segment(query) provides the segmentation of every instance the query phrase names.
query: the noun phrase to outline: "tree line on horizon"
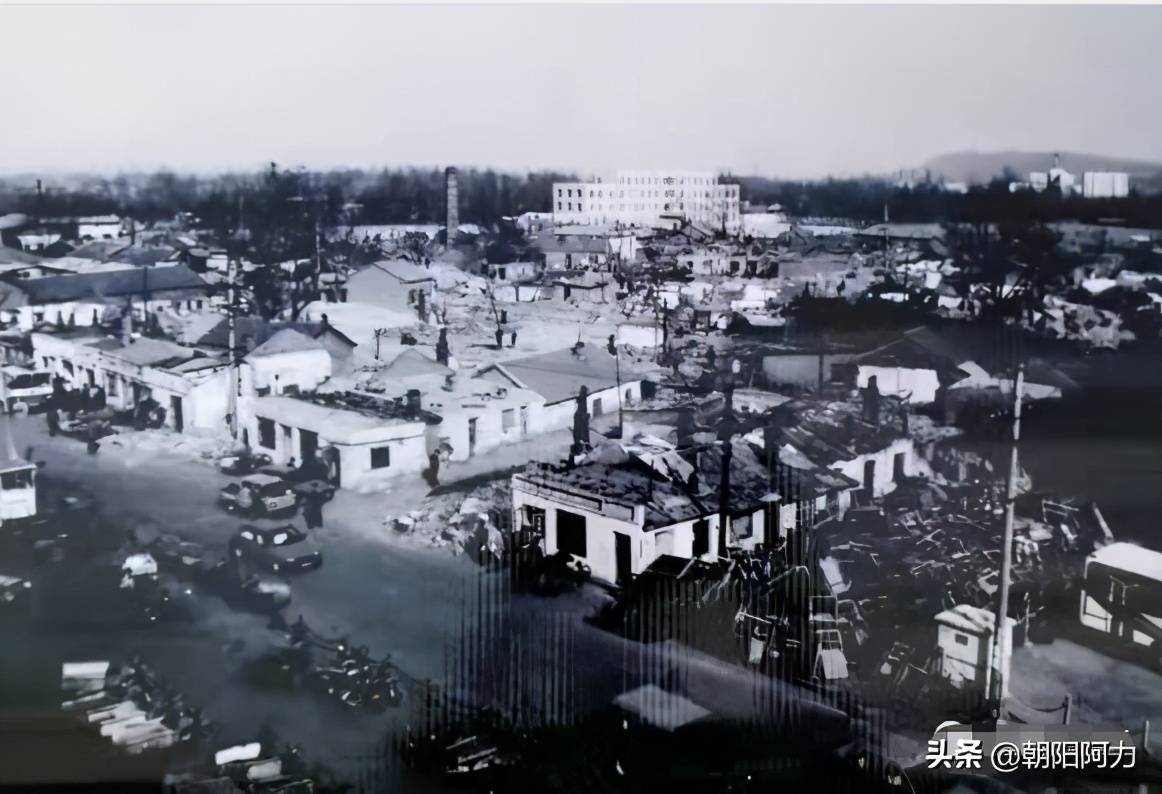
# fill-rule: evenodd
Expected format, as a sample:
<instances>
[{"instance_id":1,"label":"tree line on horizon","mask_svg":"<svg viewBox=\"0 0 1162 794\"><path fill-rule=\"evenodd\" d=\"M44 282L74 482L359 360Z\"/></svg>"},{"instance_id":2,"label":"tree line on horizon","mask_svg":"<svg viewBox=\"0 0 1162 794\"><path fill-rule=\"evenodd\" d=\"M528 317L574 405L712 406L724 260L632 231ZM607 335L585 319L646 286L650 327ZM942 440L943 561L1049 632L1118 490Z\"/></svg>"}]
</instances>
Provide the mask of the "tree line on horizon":
<instances>
[{"instance_id":1,"label":"tree line on horizon","mask_svg":"<svg viewBox=\"0 0 1162 794\"><path fill-rule=\"evenodd\" d=\"M173 219L180 211L194 214L206 227L225 232L247 222L248 213L272 200L295 200L331 228L347 224L443 223L445 216L445 179L443 169L397 168L368 171L356 169L323 171L288 170L274 164L265 172L209 176L182 176L171 171L110 177L91 177L39 191L26 180L0 179L0 213L17 212L41 218L112 214L129 215L144 223ZM724 181L740 184L741 198L757 208L778 205L793 218L838 219L874 224L887 218L894 222L973 223L1011 221L1038 223L1068 220L1096 223L1115 220L1129 226L1158 227L1162 218L1162 194L1134 194L1120 199L1091 199L1062 195L1052 188L1040 193L1008 190L1012 175L1006 174L962 194L945 191L933 183L901 188L886 179L862 178L792 181L753 176L728 177ZM463 169L458 171L460 221L492 227L504 217L552 210L552 182L577 180L573 174L553 172L508 173L489 169Z\"/></svg>"}]
</instances>

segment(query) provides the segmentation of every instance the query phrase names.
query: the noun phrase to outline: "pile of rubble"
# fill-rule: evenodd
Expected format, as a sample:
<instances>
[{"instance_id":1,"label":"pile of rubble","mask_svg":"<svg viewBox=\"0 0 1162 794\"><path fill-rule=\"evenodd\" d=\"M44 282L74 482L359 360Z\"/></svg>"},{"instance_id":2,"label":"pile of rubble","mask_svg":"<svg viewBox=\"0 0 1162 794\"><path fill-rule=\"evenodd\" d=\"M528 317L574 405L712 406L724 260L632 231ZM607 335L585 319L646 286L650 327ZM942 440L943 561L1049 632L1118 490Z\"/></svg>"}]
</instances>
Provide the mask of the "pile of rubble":
<instances>
[{"instance_id":1,"label":"pile of rubble","mask_svg":"<svg viewBox=\"0 0 1162 794\"><path fill-rule=\"evenodd\" d=\"M404 514L389 517L383 522L387 531L422 545L450 550L455 554L466 553L478 561L501 558L505 550L505 533L511 521L511 488L508 479L484 484L467 493L448 493L427 497L421 507Z\"/></svg>"},{"instance_id":2,"label":"pile of rubble","mask_svg":"<svg viewBox=\"0 0 1162 794\"><path fill-rule=\"evenodd\" d=\"M137 453L169 452L198 460L214 461L234 451L238 445L228 434L208 431L199 432L195 430L178 433L165 429L124 430L104 439L101 446L103 450L126 455Z\"/></svg>"},{"instance_id":3,"label":"pile of rubble","mask_svg":"<svg viewBox=\"0 0 1162 794\"><path fill-rule=\"evenodd\" d=\"M1046 297L1043 310L1038 312L1032 326L1034 330L1053 338L1087 342L1091 347L1115 349L1122 343L1134 341L1134 333L1123 328L1122 320L1116 313L1085 304L1073 303L1052 295Z\"/></svg>"},{"instance_id":4,"label":"pile of rubble","mask_svg":"<svg viewBox=\"0 0 1162 794\"><path fill-rule=\"evenodd\" d=\"M834 596L850 603L866 636L880 639L867 644L869 652L913 635L917 647L931 645L920 639L932 630L932 619L938 612L965 604L992 610L998 589L1004 522L1004 483L983 460L963 460L964 480L909 480L876 506L851 509L842 521L821 524L823 569ZM1015 519L1011 609L1022 617L1054 601L1054 590L1082 576L1086 555L1113 538L1095 506L1080 507L1038 498L1030 494L1021 499L1025 510Z\"/></svg>"}]
</instances>

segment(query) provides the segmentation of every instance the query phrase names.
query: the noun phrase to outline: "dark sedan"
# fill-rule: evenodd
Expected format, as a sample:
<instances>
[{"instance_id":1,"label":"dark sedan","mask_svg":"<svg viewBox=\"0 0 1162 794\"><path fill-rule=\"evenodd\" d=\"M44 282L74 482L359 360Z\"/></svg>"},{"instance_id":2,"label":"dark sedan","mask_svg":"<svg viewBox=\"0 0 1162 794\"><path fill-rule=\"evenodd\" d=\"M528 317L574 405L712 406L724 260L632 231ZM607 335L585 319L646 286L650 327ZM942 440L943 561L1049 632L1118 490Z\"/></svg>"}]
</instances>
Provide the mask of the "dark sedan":
<instances>
[{"instance_id":1,"label":"dark sedan","mask_svg":"<svg viewBox=\"0 0 1162 794\"><path fill-rule=\"evenodd\" d=\"M230 542L231 553L236 559L245 560L259 567L275 572L286 572L319 568L322 564L322 549L306 533L290 525L268 528L243 525Z\"/></svg>"}]
</instances>

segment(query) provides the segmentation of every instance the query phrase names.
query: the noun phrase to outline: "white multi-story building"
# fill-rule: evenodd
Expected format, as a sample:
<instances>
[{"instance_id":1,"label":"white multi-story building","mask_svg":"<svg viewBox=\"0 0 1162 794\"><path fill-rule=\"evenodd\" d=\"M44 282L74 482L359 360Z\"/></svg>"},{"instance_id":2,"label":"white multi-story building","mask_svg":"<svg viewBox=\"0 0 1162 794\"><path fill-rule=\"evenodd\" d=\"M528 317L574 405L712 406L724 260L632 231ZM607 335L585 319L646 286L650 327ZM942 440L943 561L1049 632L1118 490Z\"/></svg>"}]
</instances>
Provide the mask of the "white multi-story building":
<instances>
[{"instance_id":1,"label":"white multi-story building","mask_svg":"<svg viewBox=\"0 0 1162 794\"><path fill-rule=\"evenodd\" d=\"M721 184L712 172L663 171L619 171L613 179L600 178L587 182L553 183L553 219L555 224L650 226L668 225L677 219L683 219L734 235L740 227L740 193L738 184Z\"/></svg>"},{"instance_id":2,"label":"white multi-story building","mask_svg":"<svg viewBox=\"0 0 1162 794\"><path fill-rule=\"evenodd\" d=\"M1083 196L1087 198L1117 198L1129 196L1129 174L1125 172L1088 172L1083 173Z\"/></svg>"}]
</instances>

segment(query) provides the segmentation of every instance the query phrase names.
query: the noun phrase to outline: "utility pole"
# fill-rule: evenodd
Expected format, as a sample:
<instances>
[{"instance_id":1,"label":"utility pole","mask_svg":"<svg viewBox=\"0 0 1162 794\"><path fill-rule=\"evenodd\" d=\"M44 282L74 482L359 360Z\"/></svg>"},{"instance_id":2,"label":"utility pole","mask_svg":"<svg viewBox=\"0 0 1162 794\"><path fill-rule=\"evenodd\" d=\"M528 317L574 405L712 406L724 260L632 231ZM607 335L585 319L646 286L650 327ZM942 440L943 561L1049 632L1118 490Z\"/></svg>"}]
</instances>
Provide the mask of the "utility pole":
<instances>
[{"instance_id":1,"label":"utility pole","mask_svg":"<svg viewBox=\"0 0 1162 794\"><path fill-rule=\"evenodd\" d=\"M1008 644L1007 619L1012 561L1012 548L1014 540L1014 514L1019 462L1018 457L1022 395L1024 380L1024 365L1018 364L1014 388L1014 415L1012 429L1012 445L1007 483L998 606L994 634L994 645L996 660L993 679L995 690L994 700L998 720L1002 712L1005 688L1003 669L1008 655Z\"/></svg>"},{"instance_id":2,"label":"utility pole","mask_svg":"<svg viewBox=\"0 0 1162 794\"><path fill-rule=\"evenodd\" d=\"M232 439L237 439L238 431L238 380L235 319L236 310L235 301L236 297L235 286L235 267L236 261L234 256L228 256L227 262L228 276L228 303L227 307L228 331L229 396L228 405L229 428Z\"/></svg>"}]
</instances>

